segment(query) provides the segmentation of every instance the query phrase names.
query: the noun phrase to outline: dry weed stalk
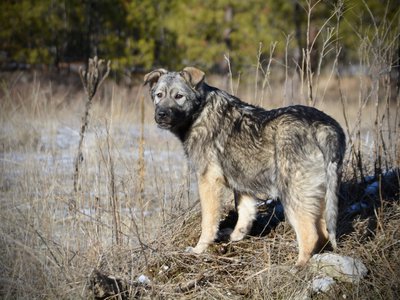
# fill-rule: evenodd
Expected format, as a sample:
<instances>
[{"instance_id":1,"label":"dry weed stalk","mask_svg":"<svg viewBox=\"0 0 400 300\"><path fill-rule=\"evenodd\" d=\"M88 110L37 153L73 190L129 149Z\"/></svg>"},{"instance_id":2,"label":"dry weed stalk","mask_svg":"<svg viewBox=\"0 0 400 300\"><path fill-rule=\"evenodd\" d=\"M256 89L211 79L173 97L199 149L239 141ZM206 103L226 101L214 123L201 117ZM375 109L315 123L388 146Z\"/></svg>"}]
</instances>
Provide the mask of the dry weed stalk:
<instances>
[{"instance_id":1,"label":"dry weed stalk","mask_svg":"<svg viewBox=\"0 0 400 300\"><path fill-rule=\"evenodd\" d=\"M321 73L322 65L324 58L332 51L336 50L336 56L339 56L338 47L331 46L339 39L339 33L334 27L330 27L329 24L333 18L337 17L337 29L339 26L339 21L342 17L344 4L340 0L335 7L332 13L324 22L320 27L315 34L311 34L312 28L311 22L313 11L321 1L319 0L315 2L311 1L306 1L307 7L305 8L307 15L307 20L306 39L307 47L302 50L303 56L303 60L301 68L303 71L307 85L307 103L311 106L316 106L316 102L319 97L318 96L319 81ZM312 52L318 49L320 53L318 56L317 65L313 67L313 63L311 56ZM318 48L318 44L318 38L323 34L321 33L326 32L326 36L322 39L322 46ZM336 58L333 63L330 79L337 63Z\"/></svg>"},{"instance_id":2,"label":"dry weed stalk","mask_svg":"<svg viewBox=\"0 0 400 300\"><path fill-rule=\"evenodd\" d=\"M256 82L255 87L257 92L258 88L258 74L259 70L262 72L264 77L262 82L261 91L261 97L259 98L258 105L262 105L263 101L264 103L265 89L268 87L269 92L271 92L271 87L269 83L269 81L271 73L271 65L273 60L273 56L276 48L277 42L275 41L270 44L269 58L265 71L262 65L262 60L261 62L262 52L262 43L260 43L259 50L257 58L258 59L256 75ZM255 93L255 98L253 99L257 100L257 93Z\"/></svg>"},{"instance_id":3,"label":"dry weed stalk","mask_svg":"<svg viewBox=\"0 0 400 300\"><path fill-rule=\"evenodd\" d=\"M232 95L236 95L235 94L233 86L233 76L231 66L230 58L229 53L225 55L224 54L224 58L227 63L228 69L228 76L229 80L230 92Z\"/></svg>"},{"instance_id":4,"label":"dry weed stalk","mask_svg":"<svg viewBox=\"0 0 400 300\"><path fill-rule=\"evenodd\" d=\"M85 134L89 121L89 113L91 106L93 97L96 95L97 90L108 76L109 75L111 62L109 60L105 67L105 61L101 59L98 59L96 55L93 59L89 57L88 69L84 70L80 67L80 74L81 80L85 90L87 96L84 115L83 115L82 119L79 144L77 154L75 158L74 167L74 190L75 194L80 188L79 185L81 162L82 164L83 158L82 147ZM75 209L76 205L74 200L71 204Z\"/></svg>"},{"instance_id":5,"label":"dry weed stalk","mask_svg":"<svg viewBox=\"0 0 400 300\"><path fill-rule=\"evenodd\" d=\"M142 219L142 227L145 228L145 200L144 202L145 194L145 165L144 146L145 142L144 135L145 111L144 97L141 96L140 101L140 133L138 153L138 166L139 180L138 185L139 183L139 202L141 207Z\"/></svg>"},{"instance_id":6,"label":"dry weed stalk","mask_svg":"<svg viewBox=\"0 0 400 300\"><path fill-rule=\"evenodd\" d=\"M313 49L315 38L313 42L310 41L311 19L312 12L313 10L317 5L320 1L318 1L312 5L311 1L307 1L307 29L306 42L307 46L306 49L303 49L303 59L305 59L305 67L307 84L308 92L308 105L313 106L315 105L315 102L313 92L313 75L311 63L311 53Z\"/></svg>"},{"instance_id":7,"label":"dry weed stalk","mask_svg":"<svg viewBox=\"0 0 400 300\"><path fill-rule=\"evenodd\" d=\"M122 245L122 239L120 235L122 232L121 223L120 210L119 199L118 199L116 183L114 165L114 161L112 157L111 137L110 134L110 126L106 121L106 129L107 137L106 135L107 149L107 163L109 174L109 181L110 199L110 203L112 210L113 225L115 241L117 245Z\"/></svg>"}]
</instances>

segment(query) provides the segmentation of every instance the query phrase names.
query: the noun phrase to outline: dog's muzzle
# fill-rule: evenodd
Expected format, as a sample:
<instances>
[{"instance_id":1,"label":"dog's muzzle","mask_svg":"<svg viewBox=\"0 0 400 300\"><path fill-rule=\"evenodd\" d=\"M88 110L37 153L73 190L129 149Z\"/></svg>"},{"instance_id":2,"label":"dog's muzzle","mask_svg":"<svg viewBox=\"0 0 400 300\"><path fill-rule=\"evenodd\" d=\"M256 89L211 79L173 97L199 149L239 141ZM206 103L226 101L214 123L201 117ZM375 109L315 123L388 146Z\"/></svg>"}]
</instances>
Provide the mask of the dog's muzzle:
<instances>
[{"instance_id":1,"label":"dog's muzzle","mask_svg":"<svg viewBox=\"0 0 400 300\"><path fill-rule=\"evenodd\" d=\"M172 112L170 108L157 107L155 111L155 120L159 127L164 128L170 128L172 124Z\"/></svg>"}]
</instances>

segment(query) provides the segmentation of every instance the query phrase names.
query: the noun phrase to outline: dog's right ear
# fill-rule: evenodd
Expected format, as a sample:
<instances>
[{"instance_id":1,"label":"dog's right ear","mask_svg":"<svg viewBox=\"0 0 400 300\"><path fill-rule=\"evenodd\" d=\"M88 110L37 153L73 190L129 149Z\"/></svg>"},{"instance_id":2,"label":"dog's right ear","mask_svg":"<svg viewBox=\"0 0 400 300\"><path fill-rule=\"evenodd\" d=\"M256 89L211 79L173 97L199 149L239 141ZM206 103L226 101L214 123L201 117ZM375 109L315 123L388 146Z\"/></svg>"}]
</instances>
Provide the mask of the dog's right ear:
<instances>
[{"instance_id":1,"label":"dog's right ear","mask_svg":"<svg viewBox=\"0 0 400 300\"><path fill-rule=\"evenodd\" d=\"M168 73L168 71L162 68L160 68L149 73L144 76L144 85L149 84L151 89L155 84L156 84L161 76L167 73Z\"/></svg>"},{"instance_id":2,"label":"dog's right ear","mask_svg":"<svg viewBox=\"0 0 400 300\"><path fill-rule=\"evenodd\" d=\"M185 79L188 83L190 83L193 88L198 88L204 80L205 78L205 73L202 71L194 67L185 67L180 73Z\"/></svg>"}]
</instances>

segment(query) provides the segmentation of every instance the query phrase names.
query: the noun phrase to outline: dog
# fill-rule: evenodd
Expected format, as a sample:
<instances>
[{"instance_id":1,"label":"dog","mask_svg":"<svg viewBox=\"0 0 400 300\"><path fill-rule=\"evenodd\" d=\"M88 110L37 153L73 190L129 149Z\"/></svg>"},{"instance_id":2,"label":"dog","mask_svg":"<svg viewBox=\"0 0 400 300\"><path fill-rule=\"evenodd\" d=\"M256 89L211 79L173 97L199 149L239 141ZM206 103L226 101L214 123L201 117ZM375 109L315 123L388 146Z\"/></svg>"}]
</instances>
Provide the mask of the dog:
<instances>
[{"instance_id":1,"label":"dog","mask_svg":"<svg viewBox=\"0 0 400 300\"><path fill-rule=\"evenodd\" d=\"M256 216L256 195L266 195L280 199L284 208L285 216L295 231L299 249L299 253L296 266L303 267L315 252L320 251L329 241L336 250L336 228L338 209L338 190L346 144L345 135L337 121L315 108L298 105L269 110L248 104L222 90L208 85L205 81L205 72L193 67L186 67L180 72L170 72L164 69L158 69L144 75L144 83L149 85L151 97L155 107L155 120L159 127L170 131L182 142L185 153L196 169L197 174L202 217L200 238L196 246L188 249L195 253L202 253L216 239L219 225L221 203L219 199L223 186L230 187L238 198L238 220L230 236L230 241L240 241L248 233Z\"/></svg>"}]
</instances>

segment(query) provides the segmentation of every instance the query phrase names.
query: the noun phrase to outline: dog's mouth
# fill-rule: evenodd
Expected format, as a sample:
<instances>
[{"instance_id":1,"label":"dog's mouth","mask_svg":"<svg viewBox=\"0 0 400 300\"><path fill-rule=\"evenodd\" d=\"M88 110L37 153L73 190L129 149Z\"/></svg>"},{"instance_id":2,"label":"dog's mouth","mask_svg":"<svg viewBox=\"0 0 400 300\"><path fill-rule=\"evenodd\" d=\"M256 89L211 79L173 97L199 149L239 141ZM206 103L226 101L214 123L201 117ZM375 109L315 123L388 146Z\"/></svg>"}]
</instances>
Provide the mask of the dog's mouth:
<instances>
[{"instance_id":1,"label":"dog's mouth","mask_svg":"<svg viewBox=\"0 0 400 300\"><path fill-rule=\"evenodd\" d=\"M167 122L157 122L157 126L162 129L170 129L172 126L173 125Z\"/></svg>"}]
</instances>

